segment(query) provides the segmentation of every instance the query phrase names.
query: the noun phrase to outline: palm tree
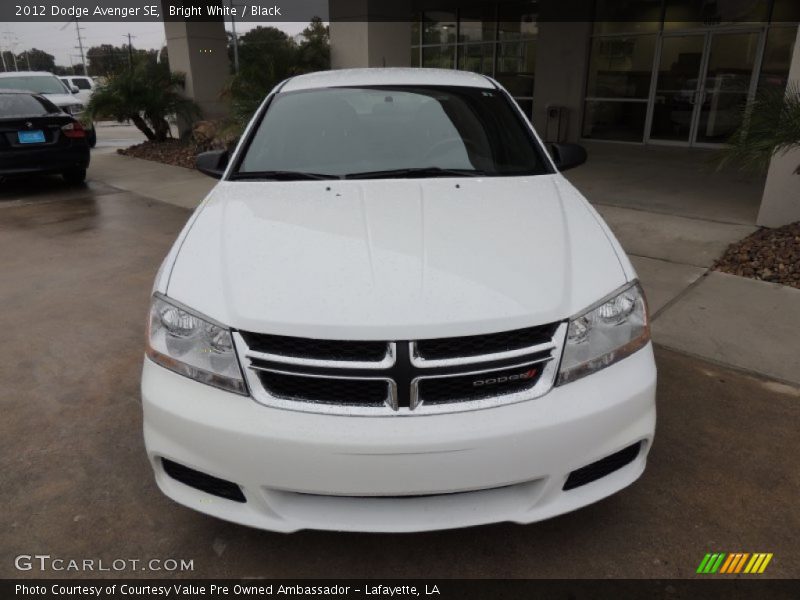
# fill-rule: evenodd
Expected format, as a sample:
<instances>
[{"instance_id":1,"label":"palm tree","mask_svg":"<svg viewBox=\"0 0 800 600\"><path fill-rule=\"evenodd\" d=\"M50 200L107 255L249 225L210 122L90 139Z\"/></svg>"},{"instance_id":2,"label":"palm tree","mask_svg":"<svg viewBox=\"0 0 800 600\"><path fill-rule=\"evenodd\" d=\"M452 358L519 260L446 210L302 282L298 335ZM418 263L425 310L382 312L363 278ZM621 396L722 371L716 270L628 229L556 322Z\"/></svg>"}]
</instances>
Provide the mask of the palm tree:
<instances>
[{"instance_id":1,"label":"palm tree","mask_svg":"<svg viewBox=\"0 0 800 600\"><path fill-rule=\"evenodd\" d=\"M800 147L800 82L790 82L784 90L775 86L771 86L761 91L754 100L745 107L741 125L730 138L728 147L723 150L720 165L732 164L750 171L766 173L773 156L784 153L792 148ZM800 172L800 165L795 172Z\"/></svg>"},{"instance_id":2,"label":"palm tree","mask_svg":"<svg viewBox=\"0 0 800 600\"><path fill-rule=\"evenodd\" d=\"M87 108L93 117L110 117L120 121L130 120L151 141L163 142L170 136L169 117L173 116L190 121L199 117L201 112L196 103L182 94L185 79L183 74L170 72L168 65L147 60L142 60L129 69L124 70L110 76L106 84L94 93L88 104Z\"/></svg>"}]
</instances>

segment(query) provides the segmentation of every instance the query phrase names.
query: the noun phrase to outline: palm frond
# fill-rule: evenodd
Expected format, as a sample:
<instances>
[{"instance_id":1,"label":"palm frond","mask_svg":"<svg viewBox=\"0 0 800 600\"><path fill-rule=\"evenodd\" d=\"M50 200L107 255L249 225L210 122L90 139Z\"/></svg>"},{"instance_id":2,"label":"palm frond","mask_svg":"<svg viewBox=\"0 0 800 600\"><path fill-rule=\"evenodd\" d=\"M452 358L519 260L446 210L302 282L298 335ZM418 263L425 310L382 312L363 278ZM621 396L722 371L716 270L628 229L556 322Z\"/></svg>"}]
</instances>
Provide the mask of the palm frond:
<instances>
[{"instance_id":1,"label":"palm frond","mask_svg":"<svg viewBox=\"0 0 800 600\"><path fill-rule=\"evenodd\" d=\"M771 86L760 91L754 100L744 108L741 124L728 141L729 146L722 151L718 166L732 165L744 170L762 173L766 172L773 156L784 153L790 149L800 145L800 82L790 82L785 90Z\"/></svg>"}]
</instances>

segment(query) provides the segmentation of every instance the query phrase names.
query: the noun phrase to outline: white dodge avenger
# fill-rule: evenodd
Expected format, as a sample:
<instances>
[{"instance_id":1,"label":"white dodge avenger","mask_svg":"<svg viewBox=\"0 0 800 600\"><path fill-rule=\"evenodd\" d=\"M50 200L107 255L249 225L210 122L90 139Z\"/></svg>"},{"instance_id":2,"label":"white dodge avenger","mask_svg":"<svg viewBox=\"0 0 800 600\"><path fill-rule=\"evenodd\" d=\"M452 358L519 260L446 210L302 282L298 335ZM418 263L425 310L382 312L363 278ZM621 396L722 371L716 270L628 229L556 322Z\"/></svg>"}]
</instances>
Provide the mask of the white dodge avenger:
<instances>
[{"instance_id":1,"label":"white dodge avenger","mask_svg":"<svg viewBox=\"0 0 800 600\"><path fill-rule=\"evenodd\" d=\"M623 489L642 475L654 435L656 375L645 300L632 265L601 217L559 171L582 163L587 156L580 146L556 143L546 149L517 105L497 82L479 74L429 69L368 69L324 72L294 77L277 86L258 109L235 151L200 154L197 169L221 179L191 217L158 272L153 291L142 380L145 442L158 486L170 498L193 509L245 525L282 532L311 529L399 532L459 527L505 521L527 524L577 509Z\"/></svg>"}]
</instances>

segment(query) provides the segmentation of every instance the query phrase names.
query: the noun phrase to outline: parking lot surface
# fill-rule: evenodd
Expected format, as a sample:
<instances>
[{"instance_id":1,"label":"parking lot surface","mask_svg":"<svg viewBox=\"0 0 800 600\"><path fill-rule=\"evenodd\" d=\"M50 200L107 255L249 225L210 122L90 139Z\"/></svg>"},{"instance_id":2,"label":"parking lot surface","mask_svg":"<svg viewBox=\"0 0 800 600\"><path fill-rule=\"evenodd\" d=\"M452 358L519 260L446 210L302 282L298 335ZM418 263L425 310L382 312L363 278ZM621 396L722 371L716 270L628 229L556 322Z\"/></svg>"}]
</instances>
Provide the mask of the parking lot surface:
<instances>
[{"instance_id":1,"label":"parking lot surface","mask_svg":"<svg viewBox=\"0 0 800 600\"><path fill-rule=\"evenodd\" d=\"M158 492L144 453L138 385L143 353L145 316L153 277L161 260L190 213L185 209L151 200L95 182L80 188L65 188L59 178L4 183L0 189L0 408L0 464L4 485L0 486L0 577L108 575L14 570L14 556L35 553L67 558L192 559L195 577L641 577L652 578L691 577L706 552L774 552L766 577L799 577L800 483L799 389L712 365L675 352L659 349L658 431L647 471L638 482L618 495L574 513L530 526L503 524L462 530L400 535L305 532L287 535L258 531L219 521L174 504ZM125 571L110 575L161 576L171 573Z\"/></svg>"}]
</instances>

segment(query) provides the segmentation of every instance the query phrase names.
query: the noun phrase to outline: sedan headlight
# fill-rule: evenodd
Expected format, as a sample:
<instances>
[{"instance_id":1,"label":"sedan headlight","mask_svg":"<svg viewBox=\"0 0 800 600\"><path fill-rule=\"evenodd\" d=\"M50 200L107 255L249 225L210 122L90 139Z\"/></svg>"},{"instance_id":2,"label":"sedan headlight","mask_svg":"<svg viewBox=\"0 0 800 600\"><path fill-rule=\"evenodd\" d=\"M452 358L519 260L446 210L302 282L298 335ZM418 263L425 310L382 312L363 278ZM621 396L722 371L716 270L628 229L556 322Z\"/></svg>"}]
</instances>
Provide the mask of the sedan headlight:
<instances>
[{"instance_id":1,"label":"sedan headlight","mask_svg":"<svg viewBox=\"0 0 800 600\"><path fill-rule=\"evenodd\" d=\"M82 104L75 104L67 106L67 112L70 114L75 115L81 113L84 109L84 105Z\"/></svg>"},{"instance_id":2,"label":"sedan headlight","mask_svg":"<svg viewBox=\"0 0 800 600\"><path fill-rule=\"evenodd\" d=\"M234 348L231 334L228 328L181 305L159 294L155 294L152 299L148 324L148 335L147 356L156 363L175 372L208 385L245 395L247 391Z\"/></svg>"},{"instance_id":3,"label":"sedan headlight","mask_svg":"<svg viewBox=\"0 0 800 600\"><path fill-rule=\"evenodd\" d=\"M650 339L646 300L638 282L634 282L598 303L570 321L558 379L558 385L569 383L606 367L630 355L647 344Z\"/></svg>"}]
</instances>

